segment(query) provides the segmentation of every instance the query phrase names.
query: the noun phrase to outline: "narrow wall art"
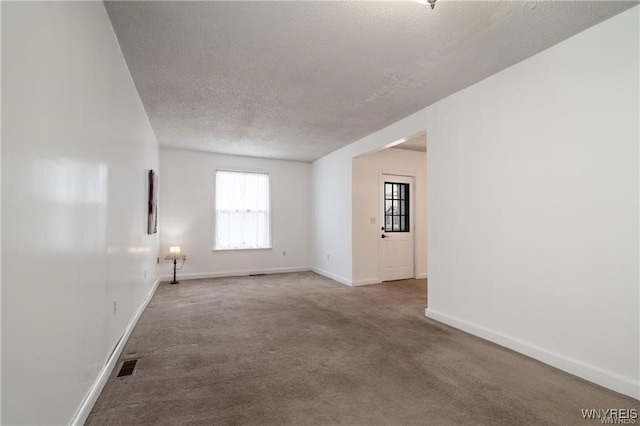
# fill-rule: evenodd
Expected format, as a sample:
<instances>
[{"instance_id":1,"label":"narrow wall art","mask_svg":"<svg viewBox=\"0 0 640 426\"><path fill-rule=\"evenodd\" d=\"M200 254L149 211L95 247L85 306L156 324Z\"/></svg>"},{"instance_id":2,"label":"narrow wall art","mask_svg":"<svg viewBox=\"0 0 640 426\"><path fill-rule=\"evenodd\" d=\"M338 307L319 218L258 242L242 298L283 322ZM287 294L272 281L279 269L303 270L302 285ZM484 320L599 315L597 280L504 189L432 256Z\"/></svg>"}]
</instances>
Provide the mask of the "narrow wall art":
<instances>
[{"instance_id":1,"label":"narrow wall art","mask_svg":"<svg viewBox=\"0 0 640 426\"><path fill-rule=\"evenodd\" d=\"M148 174L148 217L147 234L153 234L157 233L157 191L158 181L157 174L151 169Z\"/></svg>"}]
</instances>

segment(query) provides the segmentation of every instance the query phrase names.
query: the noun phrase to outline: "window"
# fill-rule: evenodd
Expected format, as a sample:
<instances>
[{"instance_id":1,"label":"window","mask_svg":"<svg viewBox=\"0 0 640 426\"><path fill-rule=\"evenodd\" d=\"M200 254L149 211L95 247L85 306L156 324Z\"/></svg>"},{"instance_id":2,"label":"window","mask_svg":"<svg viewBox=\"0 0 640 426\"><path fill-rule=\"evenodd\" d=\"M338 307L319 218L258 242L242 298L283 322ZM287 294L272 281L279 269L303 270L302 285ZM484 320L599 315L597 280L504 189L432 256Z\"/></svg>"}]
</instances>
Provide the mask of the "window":
<instances>
[{"instance_id":1,"label":"window","mask_svg":"<svg viewBox=\"0 0 640 426\"><path fill-rule=\"evenodd\" d=\"M409 184L403 183L385 182L384 188L385 192L385 232L410 232L409 201Z\"/></svg>"},{"instance_id":2,"label":"window","mask_svg":"<svg viewBox=\"0 0 640 426\"><path fill-rule=\"evenodd\" d=\"M269 209L269 175L265 173L257 173L217 170L216 176L214 249L258 249L271 247Z\"/></svg>"}]
</instances>

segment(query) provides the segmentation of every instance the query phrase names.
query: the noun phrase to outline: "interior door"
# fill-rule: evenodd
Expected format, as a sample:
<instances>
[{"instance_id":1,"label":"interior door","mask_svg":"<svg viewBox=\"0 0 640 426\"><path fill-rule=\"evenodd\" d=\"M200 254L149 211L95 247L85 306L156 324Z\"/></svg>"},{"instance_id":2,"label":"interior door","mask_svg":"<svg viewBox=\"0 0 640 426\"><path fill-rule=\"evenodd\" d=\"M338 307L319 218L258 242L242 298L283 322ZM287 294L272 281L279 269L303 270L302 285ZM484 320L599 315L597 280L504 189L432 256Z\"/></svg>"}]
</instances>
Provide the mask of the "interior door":
<instances>
[{"instance_id":1,"label":"interior door","mask_svg":"<svg viewBox=\"0 0 640 426\"><path fill-rule=\"evenodd\" d=\"M381 280L385 281L414 278L414 247L412 215L413 191L413 177L382 174L381 183L381 197L382 201L380 247Z\"/></svg>"}]
</instances>

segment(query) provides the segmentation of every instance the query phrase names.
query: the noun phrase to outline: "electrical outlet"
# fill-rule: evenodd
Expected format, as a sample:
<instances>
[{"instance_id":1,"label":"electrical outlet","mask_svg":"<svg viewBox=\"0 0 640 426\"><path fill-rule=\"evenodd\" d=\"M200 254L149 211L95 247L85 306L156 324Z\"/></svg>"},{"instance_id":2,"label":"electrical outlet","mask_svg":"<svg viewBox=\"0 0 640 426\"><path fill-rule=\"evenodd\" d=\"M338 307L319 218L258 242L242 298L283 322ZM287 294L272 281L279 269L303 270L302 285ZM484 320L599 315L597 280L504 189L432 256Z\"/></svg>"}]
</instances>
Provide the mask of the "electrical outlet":
<instances>
[{"instance_id":1,"label":"electrical outlet","mask_svg":"<svg viewBox=\"0 0 640 426\"><path fill-rule=\"evenodd\" d=\"M330 260L330 254L327 254L326 256L327 260Z\"/></svg>"},{"instance_id":2,"label":"electrical outlet","mask_svg":"<svg viewBox=\"0 0 640 426\"><path fill-rule=\"evenodd\" d=\"M283 251L282 254L282 256L286 256L286 251Z\"/></svg>"},{"instance_id":3,"label":"electrical outlet","mask_svg":"<svg viewBox=\"0 0 640 426\"><path fill-rule=\"evenodd\" d=\"M117 311L117 303L118 303L116 299L114 299L113 302L113 315L115 315Z\"/></svg>"},{"instance_id":4,"label":"electrical outlet","mask_svg":"<svg viewBox=\"0 0 640 426\"><path fill-rule=\"evenodd\" d=\"M144 270L144 275L143 273L144 276L145 281L147 277L147 272L148 271Z\"/></svg>"}]
</instances>

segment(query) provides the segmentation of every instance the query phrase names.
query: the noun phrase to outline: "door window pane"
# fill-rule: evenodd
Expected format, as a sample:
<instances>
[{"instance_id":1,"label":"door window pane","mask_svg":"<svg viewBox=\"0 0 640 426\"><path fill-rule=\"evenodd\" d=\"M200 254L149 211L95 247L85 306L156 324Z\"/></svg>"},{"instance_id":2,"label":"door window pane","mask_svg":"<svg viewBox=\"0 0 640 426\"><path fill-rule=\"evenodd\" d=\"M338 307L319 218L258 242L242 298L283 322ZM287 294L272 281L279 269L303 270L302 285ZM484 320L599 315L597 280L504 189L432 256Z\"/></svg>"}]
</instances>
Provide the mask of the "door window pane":
<instances>
[{"instance_id":1,"label":"door window pane","mask_svg":"<svg viewBox=\"0 0 640 426\"><path fill-rule=\"evenodd\" d=\"M410 220L409 215L410 209L409 188L409 184L392 182L385 182L384 186L385 190L385 232L409 232L410 228Z\"/></svg>"}]
</instances>

